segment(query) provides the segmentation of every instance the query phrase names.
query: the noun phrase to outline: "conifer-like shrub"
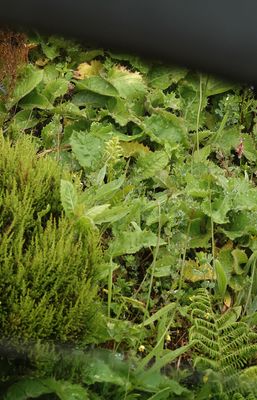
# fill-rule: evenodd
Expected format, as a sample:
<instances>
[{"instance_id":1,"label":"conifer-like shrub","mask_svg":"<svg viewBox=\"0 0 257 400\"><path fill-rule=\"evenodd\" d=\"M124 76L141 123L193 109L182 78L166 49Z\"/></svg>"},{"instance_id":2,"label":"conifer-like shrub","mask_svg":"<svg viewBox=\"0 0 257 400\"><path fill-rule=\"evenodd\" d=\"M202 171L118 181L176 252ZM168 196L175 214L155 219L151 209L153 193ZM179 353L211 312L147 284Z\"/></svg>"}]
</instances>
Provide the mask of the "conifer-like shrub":
<instances>
[{"instance_id":1,"label":"conifer-like shrub","mask_svg":"<svg viewBox=\"0 0 257 400\"><path fill-rule=\"evenodd\" d=\"M87 342L87 337L95 332L97 321L97 306L95 302L96 286L94 278L96 265L100 257L95 237L86 232L79 232L75 224L65 218L62 212L60 200L60 181L62 172L56 161L49 159L38 159L33 145L28 137L21 138L14 144L0 136L0 285L0 330L2 338L19 338L23 340L52 339L62 342L83 340Z\"/></svg>"}]
</instances>

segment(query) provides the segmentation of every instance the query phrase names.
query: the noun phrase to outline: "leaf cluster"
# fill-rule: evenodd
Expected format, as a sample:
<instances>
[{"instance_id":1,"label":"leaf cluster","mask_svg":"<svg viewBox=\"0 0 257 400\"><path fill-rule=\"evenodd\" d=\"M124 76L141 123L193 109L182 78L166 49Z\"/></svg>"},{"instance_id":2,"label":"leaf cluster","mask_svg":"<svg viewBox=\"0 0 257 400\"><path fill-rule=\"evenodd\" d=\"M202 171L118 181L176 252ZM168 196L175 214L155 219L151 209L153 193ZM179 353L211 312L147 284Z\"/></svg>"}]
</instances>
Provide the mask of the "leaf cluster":
<instances>
[{"instance_id":1,"label":"leaf cluster","mask_svg":"<svg viewBox=\"0 0 257 400\"><path fill-rule=\"evenodd\" d=\"M46 338L75 341L78 345L101 343L105 347L114 349L112 355L96 350L85 358L83 353L77 369L75 360L66 362L49 349L39 351L33 363L41 378L27 379L10 388L10 393L22 392L21 398L54 394L65 400L65 390L74 390L75 398L164 399L249 398L254 395L251 382L256 373L254 363L257 300L256 261L257 209L256 170L256 100L252 89L196 72L164 65L158 62L146 62L133 55L119 54L100 49L87 48L66 39L35 34L31 39L29 61L22 70L12 93L0 103L0 122L5 136L17 143L12 146L2 138L3 160L0 170L2 178L1 222L4 234L2 248L6 295L2 315L5 331L21 332L27 338ZM102 318L98 312L96 297L96 279L99 286L99 299L102 303ZM37 157L30 142L19 138L29 135L37 149ZM120 355L131 360L131 364L116 362ZM237 378L241 384L230 390ZM227 372L232 380L223 378Z\"/></svg>"}]
</instances>

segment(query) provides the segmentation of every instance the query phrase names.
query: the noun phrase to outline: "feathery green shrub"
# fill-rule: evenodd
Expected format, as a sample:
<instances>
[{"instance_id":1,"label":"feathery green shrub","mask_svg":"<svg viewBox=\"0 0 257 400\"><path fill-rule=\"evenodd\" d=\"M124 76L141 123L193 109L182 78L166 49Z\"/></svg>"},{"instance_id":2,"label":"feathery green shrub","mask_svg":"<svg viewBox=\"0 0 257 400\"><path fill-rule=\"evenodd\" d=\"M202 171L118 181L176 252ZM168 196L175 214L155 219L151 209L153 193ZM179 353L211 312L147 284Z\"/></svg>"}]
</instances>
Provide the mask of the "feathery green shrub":
<instances>
[{"instance_id":1,"label":"feathery green shrub","mask_svg":"<svg viewBox=\"0 0 257 400\"><path fill-rule=\"evenodd\" d=\"M88 232L79 232L75 224L63 217L60 199L60 182L62 173L61 169L55 161L50 159L38 159L33 145L28 137L23 137L13 144L1 136L0 141L1 152L0 161L0 316L0 330L2 338L19 338L27 340L36 339L53 339L61 342L82 340L87 342L88 335L94 334L97 324L97 304L95 300L97 287L94 278L100 255L95 237Z\"/></svg>"}]
</instances>

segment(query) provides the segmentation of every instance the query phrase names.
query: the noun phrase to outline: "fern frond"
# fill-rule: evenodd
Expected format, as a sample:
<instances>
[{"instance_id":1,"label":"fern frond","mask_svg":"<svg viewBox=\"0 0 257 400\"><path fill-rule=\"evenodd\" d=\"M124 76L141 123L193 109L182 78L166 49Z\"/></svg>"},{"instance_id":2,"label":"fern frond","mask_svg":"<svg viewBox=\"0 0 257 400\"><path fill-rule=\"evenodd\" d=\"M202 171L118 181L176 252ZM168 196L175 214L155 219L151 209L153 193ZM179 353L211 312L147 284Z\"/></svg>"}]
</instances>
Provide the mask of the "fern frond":
<instances>
[{"instance_id":1,"label":"fern frond","mask_svg":"<svg viewBox=\"0 0 257 400\"><path fill-rule=\"evenodd\" d=\"M255 389L253 391L252 378L257 372L257 368L250 370L245 368L257 352L257 337L256 333L252 331L246 323L238 321L237 313L231 310L221 315L214 312L211 301L211 297L206 289L198 289L192 298L191 311L191 321L192 325L189 332L189 339L194 349L194 365L201 369L211 368L222 376L225 393L230 395L242 393L244 395L255 395Z\"/></svg>"}]
</instances>

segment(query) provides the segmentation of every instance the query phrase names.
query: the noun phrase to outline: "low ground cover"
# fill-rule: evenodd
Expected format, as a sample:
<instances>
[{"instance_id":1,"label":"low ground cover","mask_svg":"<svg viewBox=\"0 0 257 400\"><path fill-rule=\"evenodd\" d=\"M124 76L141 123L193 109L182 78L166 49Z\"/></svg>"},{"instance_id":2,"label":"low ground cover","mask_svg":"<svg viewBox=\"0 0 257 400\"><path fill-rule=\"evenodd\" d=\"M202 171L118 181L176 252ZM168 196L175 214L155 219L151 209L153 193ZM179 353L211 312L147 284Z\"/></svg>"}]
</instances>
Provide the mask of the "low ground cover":
<instances>
[{"instance_id":1,"label":"low ground cover","mask_svg":"<svg viewBox=\"0 0 257 400\"><path fill-rule=\"evenodd\" d=\"M257 337L256 332L257 288L256 261L257 257L256 118L256 99L254 88L192 71L143 60L136 56L87 47L59 37L44 37L31 33L28 38L18 36L19 57L4 58L2 62L0 114L1 138L0 180L1 296L0 320L2 340L1 373L1 389L7 399L152 399L255 399ZM4 40L11 51L13 44L9 33ZM10 77L5 59L12 67Z\"/></svg>"}]
</instances>

